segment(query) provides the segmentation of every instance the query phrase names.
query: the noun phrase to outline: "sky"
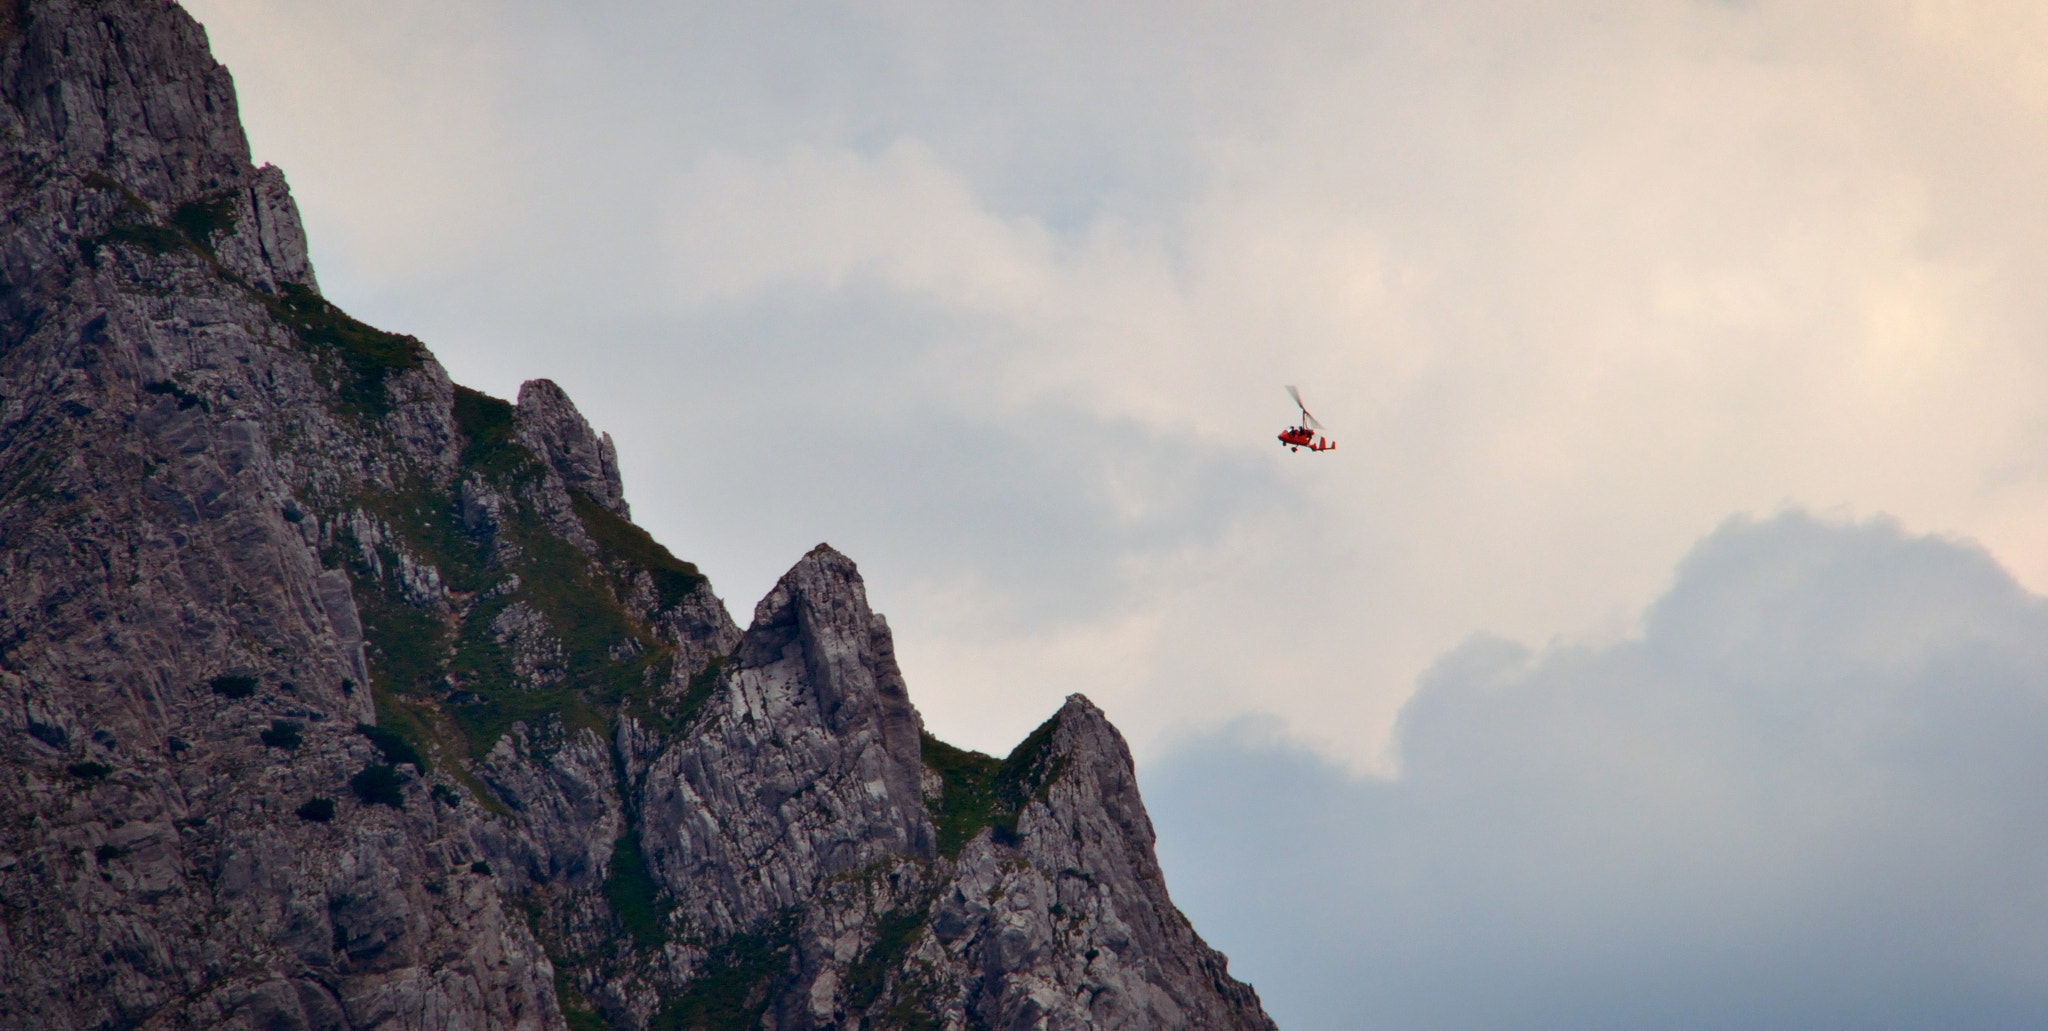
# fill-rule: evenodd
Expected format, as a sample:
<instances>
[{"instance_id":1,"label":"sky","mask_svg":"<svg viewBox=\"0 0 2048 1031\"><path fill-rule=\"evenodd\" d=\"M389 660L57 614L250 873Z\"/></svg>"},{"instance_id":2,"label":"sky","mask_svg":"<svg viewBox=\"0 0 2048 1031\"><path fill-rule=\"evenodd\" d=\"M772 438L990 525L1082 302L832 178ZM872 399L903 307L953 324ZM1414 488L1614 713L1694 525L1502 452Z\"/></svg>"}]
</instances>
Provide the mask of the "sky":
<instances>
[{"instance_id":1,"label":"sky","mask_svg":"<svg viewBox=\"0 0 2048 1031\"><path fill-rule=\"evenodd\" d=\"M1530 646L1480 635L1439 659L1400 718L1401 778L1361 779L1287 738L1271 719L1249 718L1162 758L1145 782L1175 895L1203 933L1233 942L1233 972L1257 984L1283 1028L1638 1029L2007 1029L2048 1026L2048 749L2048 602L2025 591L1980 548L1905 533L1886 520L1846 526L1794 513L1728 522L1687 554L1670 589L1646 610L1642 635L1610 644Z\"/></svg>"},{"instance_id":2,"label":"sky","mask_svg":"<svg viewBox=\"0 0 2048 1031\"><path fill-rule=\"evenodd\" d=\"M2048 207L2048 7L2015 2L1697 0L1281 3L656 3L649 0L186 0L235 76L253 149L293 183L325 294L363 320L425 339L459 382L509 398L525 378L554 378L616 443L635 520L706 571L741 623L779 574L820 540L857 559L930 729L1000 755L1076 690L1100 703L1134 746L1177 899L1290 1028L1544 1026L1957 1026L2043 1012L2037 914L2048 883L2020 735L2040 730L2039 593L2048 590L2048 347ZM1339 449L1290 454L1273 439L1296 415L1283 385L1297 384Z\"/></svg>"}]
</instances>

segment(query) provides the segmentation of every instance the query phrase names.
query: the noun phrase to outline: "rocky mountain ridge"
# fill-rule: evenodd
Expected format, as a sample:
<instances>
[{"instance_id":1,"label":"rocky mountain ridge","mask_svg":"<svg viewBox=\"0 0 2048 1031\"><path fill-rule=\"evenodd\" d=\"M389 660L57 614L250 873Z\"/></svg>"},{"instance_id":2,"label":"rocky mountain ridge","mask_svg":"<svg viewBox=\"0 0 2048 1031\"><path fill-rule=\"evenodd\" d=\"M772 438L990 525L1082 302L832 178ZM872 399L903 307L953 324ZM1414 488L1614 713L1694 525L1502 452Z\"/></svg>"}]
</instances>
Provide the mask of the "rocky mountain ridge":
<instances>
[{"instance_id":1,"label":"rocky mountain ridge","mask_svg":"<svg viewBox=\"0 0 2048 1031\"><path fill-rule=\"evenodd\" d=\"M321 296L283 173L251 165L228 73L208 56L203 29L166 0L0 0L0 639L0 1011L9 1026L41 1028L1271 1028L1257 1001L1169 902L1124 742L1096 708L1077 695L1004 761L952 748L926 735L854 563L822 544L790 569L741 631L701 574L631 523L614 450L552 382L533 380L511 404L453 384L422 343L356 322Z\"/></svg>"}]
</instances>

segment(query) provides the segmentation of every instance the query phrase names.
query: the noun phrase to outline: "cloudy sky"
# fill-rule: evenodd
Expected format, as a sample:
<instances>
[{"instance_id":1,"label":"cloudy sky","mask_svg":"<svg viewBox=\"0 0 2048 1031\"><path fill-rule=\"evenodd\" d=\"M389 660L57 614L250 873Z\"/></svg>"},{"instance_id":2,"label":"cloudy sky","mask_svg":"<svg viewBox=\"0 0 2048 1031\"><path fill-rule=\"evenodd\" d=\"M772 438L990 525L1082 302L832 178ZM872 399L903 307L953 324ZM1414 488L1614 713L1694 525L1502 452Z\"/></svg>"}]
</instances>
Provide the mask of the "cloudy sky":
<instances>
[{"instance_id":1,"label":"cloudy sky","mask_svg":"<svg viewBox=\"0 0 2048 1031\"><path fill-rule=\"evenodd\" d=\"M1980 1027L2048 1011L2048 859L2026 741L2044 734L2041 591L2048 590L2048 294L2048 7L2016 2L1698 0L1280 3L657 3L650 0L186 0L237 79L254 150L294 183L325 292L360 318L426 339L459 381L507 397L528 377L555 378L617 441L636 518L709 573L740 619L786 566L822 539L860 560L929 725L944 738L1001 753L1075 689L1095 697L1133 740L1181 903L1259 986L1285 1027L1651 1026ZM1278 447L1295 382L1341 446L1313 457Z\"/></svg>"}]
</instances>

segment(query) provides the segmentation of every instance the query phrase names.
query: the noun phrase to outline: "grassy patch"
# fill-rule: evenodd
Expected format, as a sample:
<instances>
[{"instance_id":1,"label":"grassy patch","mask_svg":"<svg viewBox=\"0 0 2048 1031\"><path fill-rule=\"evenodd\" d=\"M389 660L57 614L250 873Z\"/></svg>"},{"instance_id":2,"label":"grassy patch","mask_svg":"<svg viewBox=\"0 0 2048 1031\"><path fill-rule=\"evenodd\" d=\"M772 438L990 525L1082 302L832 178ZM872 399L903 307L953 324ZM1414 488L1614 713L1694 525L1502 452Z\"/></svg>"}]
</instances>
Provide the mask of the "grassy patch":
<instances>
[{"instance_id":1,"label":"grassy patch","mask_svg":"<svg viewBox=\"0 0 2048 1031\"><path fill-rule=\"evenodd\" d=\"M415 556L436 567L449 590L468 593L486 589L495 582L486 549L463 530L459 502L448 493L417 484L405 490L360 497L359 507L382 520L404 540Z\"/></svg>"},{"instance_id":2,"label":"grassy patch","mask_svg":"<svg viewBox=\"0 0 2048 1031\"><path fill-rule=\"evenodd\" d=\"M955 859L964 845L992 822L996 798L994 784L1003 762L988 755L951 746L926 733L921 738L923 764L942 777L944 786L937 810L930 814L937 832L940 855Z\"/></svg>"},{"instance_id":3,"label":"grassy patch","mask_svg":"<svg viewBox=\"0 0 2048 1031\"><path fill-rule=\"evenodd\" d=\"M186 251L196 252L212 262L211 238L213 233L233 226L233 201L227 198L192 202L180 207L168 225L155 224L156 215L150 204L124 184L100 172L90 172L80 178L84 185L119 195L121 200L108 229L97 236L80 238L77 243L81 258L90 266L97 267L99 252L108 245L122 245L160 255ZM0 18L4 18L7 0L0 0Z\"/></svg>"},{"instance_id":4,"label":"grassy patch","mask_svg":"<svg viewBox=\"0 0 2048 1031\"><path fill-rule=\"evenodd\" d=\"M682 995L666 1001L649 1022L648 1031L735 1031L758 1027L766 1009L774 982L787 969L795 933L795 917L789 914L760 932L735 936L715 950Z\"/></svg>"},{"instance_id":5,"label":"grassy patch","mask_svg":"<svg viewBox=\"0 0 2048 1031\"><path fill-rule=\"evenodd\" d=\"M480 473L504 498L488 540L465 529L458 497L448 488L417 479L395 491L364 494L347 502L380 521L389 533L378 545L381 567L357 561L361 546L338 545L325 559L351 572L369 651L378 726L400 735L425 770L429 744L441 750L438 760L488 808L503 809L456 755L482 761L515 723L608 735L618 714L629 709L669 733L714 691L719 668L705 670L680 703L661 697L677 653L619 599L641 569L649 572L665 605L677 603L705 582L696 567L675 557L643 531L586 497L573 497L576 514L601 550L598 560L557 535L530 495L543 467L517 439L517 410L511 403L456 386L452 414L463 441L461 478ZM415 360L415 343L356 324L303 288L291 287L263 301L315 351L334 355L358 383L340 390L352 403L373 411L385 375ZM530 680L520 678L511 645L499 641L491 625L513 605L524 605L540 615L545 633L561 645L561 669ZM414 605L393 575L402 554L434 568L448 592L444 599ZM620 912L629 925L644 927L627 905ZM411 761L385 749L386 765Z\"/></svg>"},{"instance_id":6,"label":"grassy patch","mask_svg":"<svg viewBox=\"0 0 2048 1031\"><path fill-rule=\"evenodd\" d=\"M474 605L454 624L406 602L393 581L374 578L368 566L344 561L354 578L358 608L368 641L379 726L399 733L424 764L423 743L435 742L455 754L481 760L514 723L560 713L570 725L604 727L604 720L585 711L577 699L561 693L523 691L516 684L509 658L493 638L488 624L513 599L499 596ZM455 501L446 494L416 486L403 492L360 497L360 506L382 519L413 555L437 568L444 585L458 593L480 592L505 574L490 567L482 546L462 532ZM504 807L468 769L457 762L450 771L486 809L501 813ZM443 699L450 676L461 688ZM397 565L396 552L384 554L387 569Z\"/></svg>"},{"instance_id":7,"label":"grassy patch","mask_svg":"<svg viewBox=\"0 0 2048 1031\"><path fill-rule=\"evenodd\" d=\"M96 265L98 252L102 247L112 244L127 245L157 255L162 255L190 249L191 245L181 232L173 228L146 224L118 222L98 236L80 240L79 247L88 264Z\"/></svg>"},{"instance_id":8,"label":"grassy patch","mask_svg":"<svg viewBox=\"0 0 2048 1031\"><path fill-rule=\"evenodd\" d=\"M588 1001L574 983L569 961L565 958L550 956L555 972L554 977L558 1007L570 1031L616 1031L613 1025L602 1016Z\"/></svg>"},{"instance_id":9,"label":"grassy patch","mask_svg":"<svg viewBox=\"0 0 2048 1031\"><path fill-rule=\"evenodd\" d=\"M170 218L171 225L195 246L211 256L213 236L230 231L234 227L236 203L232 197L223 196L208 200L195 200L180 206Z\"/></svg>"},{"instance_id":10,"label":"grassy patch","mask_svg":"<svg viewBox=\"0 0 2048 1031\"><path fill-rule=\"evenodd\" d=\"M999 800L1013 809L1021 808L1024 803L1034 798L1042 801L1052 782L1056 779L1062 763L1051 756L1051 738L1059 722L1056 714L1046 720L1021 742L1004 761L996 779L996 788Z\"/></svg>"},{"instance_id":11,"label":"grassy patch","mask_svg":"<svg viewBox=\"0 0 2048 1031\"><path fill-rule=\"evenodd\" d=\"M467 441L462 459L465 468L482 474L487 478L501 481L538 468L537 461L516 439L516 407L511 403L459 385L454 388L453 413L458 426Z\"/></svg>"},{"instance_id":12,"label":"grassy patch","mask_svg":"<svg viewBox=\"0 0 2048 1031\"><path fill-rule=\"evenodd\" d=\"M109 228L98 236L79 239L80 254L88 264L97 266L98 252L107 245L125 245L159 255L188 251L197 253L214 265L213 238L218 234L231 230L235 223L235 200L227 196L192 201L180 206L172 215L167 225L155 224L153 212L149 205L125 185L101 173L90 173L82 178L85 185L121 194L122 204Z\"/></svg>"},{"instance_id":13,"label":"grassy patch","mask_svg":"<svg viewBox=\"0 0 2048 1031\"><path fill-rule=\"evenodd\" d=\"M416 558L436 566L445 585L458 595L483 593L516 572L522 585L514 592L477 600L451 622L408 604L391 581L372 578L369 568L353 562L359 608L372 647L372 670L382 713L403 698L408 706L430 705L464 741L459 750L480 760L515 723L558 714L567 727L608 731L610 714L628 698L643 694L674 652L642 627L597 576L589 557L555 535L522 501L509 506L498 532L511 540L519 557L509 568L492 567L483 545L464 534L454 499L422 487L360 499L363 509L380 517ZM563 647L566 676L543 689L531 691L518 682L510 656L491 630L491 622L515 601L536 609ZM468 424L485 446L519 449L504 418L510 406L473 392L466 403ZM397 565L397 552L384 554L386 569Z\"/></svg>"},{"instance_id":14,"label":"grassy patch","mask_svg":"<svg viewBox=\"0 0 2048 1031\"><path fill-rule=\"evenodd\" d=\"M341 399L349 408L368 416L380 418L391 410L384 388L388 376L421 367L428 357L425 347L415 338L385 332L356 320L302 284L285 283L278 295L252 294L318 356L338 362L344 374L337 388Z\"/></svg>"},{"instance_id":15,"label":"grassy patch","mask_svg":"<svg viewBox=\"0 0 2048 1031\"><path fill-rule=\"evenodd\" d=\"M658 948L666 940L663 925L667 912L659 886L650 874L636 830L623 834L616 840L608 874L603 885L604 894L614 914L622 922L635 945L644 948Z\"/></svg>"},{"instance_id":16,"label":"grassy patch","mask_svg":"<svg viewBox=\"0 0 2048 1031\"><path fill-rule=\"evenodd\" d=\"M302 742L302 725L296 722L287 720L273 720L271 728L260 733L260 738L264 745L289 751L298 749Z\"/></svg>"},{"instance_id":17,"label":"grassy patch","mask_svg":"<svg viewBox=\"0 0 2048 1031\"><path fill-rule=\"evenodd\" d=\"M81 177L83 184L101 190L118 194L121 198L121 214L146 218L153 217L153 209L142 197L124 184L102 172L92 170ZM4 4L8 0L0 0L0 4Z\"/></svg>"},{"instance_id":18,"label":"grassy patch","mask_svg":"<svg viewBox=\"0 0 2048 1031\"><path fill-rule=\"evenodd\" d=\"M474 739L462 736L462 727L430 698L406 698L379 684L372 691L378 722L375 726L359 724L357 730L371 740L389 764L412 763L425 775L435 768L426 745L431 743L450 755L462 755L466 748L473 758L480 758L497 739L493 736L480 748L473 747ZM509 811L471 769L458 761L446 763L446 771L469 792L475 801L489 811L503 815Z\"/></svg>"},{"instance_id":19,"label":"grassy patch","mask_svg":"<svg viewBox=\"0 0 2048 1031\"><path fill-rule=\"evenodd\" d=\"M886 1028L890 1031L943 1031L944 1025L927 1011L919 992L903 991L898 999L885 1013L882 1019L870 1026L880 1029ZM967 1027L976 1027L976 1023L970 1022Z\"/></svg>"},{"instance_id":20,"label":"grassy patch","mask_svg":"<svg viewBox=\"0 0 2048 1031\"><path fill-rule=\"evenodd\" d=\"M565 729L591 729L603 734L608 725L602 713L593 708L575 691L565 688L529 692L514 688L488 695L477 695L478 701L444 707L451 722L463 734L471 759L481 759L518 721L533 726L547 716L559 716Z\"/></svg>"},{"instance_id":21,"label":"grassy patch","mask_svg":"<svg viewBox=\"0 0 2048 1031\"><path fill-rule=\"evenodd\" d=\"M403 787L404 779L392 765L371 765L350 779L350 788L364 804L384 804L396 809L404 809Z\"/></svg>"},{"instance_id":22,"label":"grassy patch","mask_svg":"<svg viewBox=\"0 0 2048 1031\"><path fill-rule=\"evenodd\" d=\"M675 736L684 732L709 703L717 690L721 675L730 660L727 656L712 656L704 666L692 675L679 699L667 701L651 695L631 694L626 701L640 703L639 713L649 725L665 736Z\"/></svg>"},{"instance_id":23,"label":"grassy patch","mask_svg":"<svg viewBox=\"0 0 2048 1031\"><path fill-rule=\"evenodd\" d=\"M1033 799L1042 801L1061 771L1062 761L1051 755L1051 736L1057 725L1057 714L1040 725L1003 760L951 746L925 733L921 740L923 765L939 774L945 786L936 811L930 814L937 832L940 855L955 859L961 849L984 828L992 828L998 843L1015 844L1016 821L1024 806Z\"/></svg>"},{"instance_id":24,"label":"grassy patch","mask_svg":"<svg viewBox=\"0 0 2048 1031\"><path fill-rule=\"evenodd\" d=\"M641 634L636 620L593 575L589 557L568 542L539 527L523 528L518 542L528 557L527 569L522 570L521 596L547 617L560 640L571 670L593 670L612 663L611 651L631 640L640 640L644 646L655 643Z\"/></svg>"},{"instance_id":25,"label":"grassy patch","mask_svg":"<svg viewBox=\"0 0 2048 1031\"><path fill-rule=\"evenodd\" d=\"M358 724L355 731L369 740L377 748L387 764L396 765L410 763L424 772L429 769L428 762L415 745L403 734L389 727L366 724ZM380 719L385 717L386 713L380 712Z\"/></svg>"},{"instance_id":26,"label":"grassy patch","mask_svg":"<svg viewBox=\"0 0 2048 1031\"><path fill-rule=\"evenodd\" d=\"M1017 836L1017 820L1027 802L1045 800L1050 787L1060 774L1065 759L1051 755L1051 738L1059 720L1056 713L1040 725L1006 757L994 783L996 802L992 823L992 837L1000 844L1015 844Z\"/></svg>"},{"instance_id":27,"label":"grassy patch","mask_svg":"<svg viewBox=\"0 0 2048 1031\"><path fill-rule=\"evenodd\" d=\"M925 927L928 911L926 907L906 908L883 914L876 926L877 941L848 967L845 981L849 1011L856 1013L865 1011L877 1001L886 985L889 972L900 967Z\"/></svg>"},{"instance_id":28,"label":"grassy patch","mask_svg":"<svg viewBox=\"0 0 2048 1031\"><path fill-rule=\"evenodd\" d=\"M511 654L497 641L491 625L515 599L511 596L498 595L473 604L463 616L461 625L457 631L448 669L460 691L448 697L456 712L514 687L517 677Z\"/></svg>"},{"instance_id":29,"label":"grassy patch","mask_svg":"<svg viewBox=\"0 0 2048 1031\"><path fill-rule=\"evenodd\" d=\"M388 596L379 582L358 576L356 583L369 589L356 591L355 599L368 642L373 688L403 694L429 694L442 678L447 650L447 626L431 614Z\"/></svg>"},{"instance_id":30,"label":"grassy patch","mask_svg":"<svg viewBox=\"0 0 2048 1031\"><path fill-rule=\"evenodd\" d=\"M388 762L411 762L424 774L432 771L431 755L420 746L438 739L435 729L421 710L399 698L373 689L373 701L380 731L393 735L403 747L388 753L399 757ZM382 737L373 737L372 741L383 751Z\"/></svg>"},{"instance_id":31,"label":"grassy patch","mask_svg":"<svg viewBox=\"0 0 2048 1031\"><path fill-rule=\"evenodd\" d=\"M673 607L707 581L696 565L677 558L642 528L606 508L584 492L571 490L575 510L586 531L611 560L624 562L633 568L646 570L651 575L662 609Z\"/></svg>"}]
</instances>

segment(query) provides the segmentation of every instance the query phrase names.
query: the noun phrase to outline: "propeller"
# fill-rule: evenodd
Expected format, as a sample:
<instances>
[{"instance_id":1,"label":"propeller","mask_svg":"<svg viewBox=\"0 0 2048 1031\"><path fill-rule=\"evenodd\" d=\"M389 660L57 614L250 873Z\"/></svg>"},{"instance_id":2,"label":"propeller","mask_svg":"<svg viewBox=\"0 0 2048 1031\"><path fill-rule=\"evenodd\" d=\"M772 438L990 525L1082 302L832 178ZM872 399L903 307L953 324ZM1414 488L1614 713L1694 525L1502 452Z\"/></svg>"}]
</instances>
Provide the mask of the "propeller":
<instances>
[{"instance_id":1,"label":"propeller","mask_svg":"<svg viewBox=\"0 0 2048 1031\"><path fill-rule=\"evenodd\" d=\"M1285 387L1287 392L1301 410L1303 415L1304 425L1321 433L1327 433L1326 429L1313 415L1308 412L1297 388L1291 384Z\"/></svg>"}]
</instances>

